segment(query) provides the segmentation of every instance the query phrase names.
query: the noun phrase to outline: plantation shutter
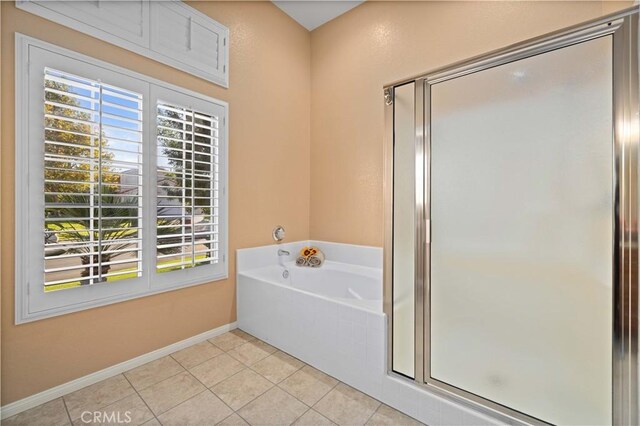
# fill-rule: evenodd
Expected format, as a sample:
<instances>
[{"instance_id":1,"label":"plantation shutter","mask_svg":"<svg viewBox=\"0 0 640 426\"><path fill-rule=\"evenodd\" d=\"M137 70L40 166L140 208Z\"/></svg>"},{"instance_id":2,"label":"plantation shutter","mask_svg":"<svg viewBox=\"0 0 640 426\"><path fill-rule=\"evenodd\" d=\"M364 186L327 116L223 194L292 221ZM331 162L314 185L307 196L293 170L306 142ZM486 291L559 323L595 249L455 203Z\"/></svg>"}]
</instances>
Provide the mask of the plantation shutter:
<instances>
[{"instance_id":1,"label":"plantation shutter","mask_svg":"<svg viewBox=\"0 0 640 426\"><path fill-rule=\"evenodd\" d=\"M156 272L166 272L190 268L203 265L212 265L220 263L220 176L219 117L159 101L157 107L157 219Z\"/></svg>"},{"instance_id":2,"label":"plantation shutter","mask_svg":"<svg viewBox=\"0 0 640 426\"><path fill-rule=\"evenodd\" d=\"M49 291L142 276L142 168L143 98L141 94L97 81L49 68L44 69L44 127L45 270L44 288Z\"/></svg>"}]
</instances>

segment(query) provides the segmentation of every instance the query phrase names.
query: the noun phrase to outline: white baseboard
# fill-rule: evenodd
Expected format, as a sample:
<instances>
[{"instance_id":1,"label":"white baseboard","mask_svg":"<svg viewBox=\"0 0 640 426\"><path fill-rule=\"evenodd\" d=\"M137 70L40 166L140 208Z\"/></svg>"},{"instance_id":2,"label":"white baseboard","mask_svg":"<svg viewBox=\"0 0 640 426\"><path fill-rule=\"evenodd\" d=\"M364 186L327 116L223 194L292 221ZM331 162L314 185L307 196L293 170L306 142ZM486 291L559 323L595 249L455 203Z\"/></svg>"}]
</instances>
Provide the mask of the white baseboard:
<instances>
[{"instance_id":1,"label":"white baseboard","mask_svg":"<svg viewBox=\"0 0 640 426\"><path fill-rule=\"evenodd\" d=\"M233 322L186 339L126 361L49 389L6 405L0 408L0 419L5 419L11 417L24 411L80 389L160 358L195 344L232 330L237 328L237 322Z\"/></svg>"}]
</instances>

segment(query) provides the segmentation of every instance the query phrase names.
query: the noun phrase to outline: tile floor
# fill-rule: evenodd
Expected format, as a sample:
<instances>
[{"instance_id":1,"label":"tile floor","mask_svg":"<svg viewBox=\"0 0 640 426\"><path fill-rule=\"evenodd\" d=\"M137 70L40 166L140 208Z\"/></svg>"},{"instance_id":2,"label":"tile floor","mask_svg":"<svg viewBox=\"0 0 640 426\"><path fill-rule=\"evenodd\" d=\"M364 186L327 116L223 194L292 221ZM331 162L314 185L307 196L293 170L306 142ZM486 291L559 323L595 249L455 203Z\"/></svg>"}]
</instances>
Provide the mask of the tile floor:
<instances>
[{"instance_id":1,"label":"tile floor","mask_svg":"<svg viewBox=\"0 0 640 426\"><path fill-rule=\"evenodd\" d=\"M109 416L105 424L152 425L297 425L301 426L342 425L421 425L417 421L370 397L242 331L237 329L69 394L4 420L2 426L81 425L91 418L93 412Z\"/></svg>"}]
</instances>

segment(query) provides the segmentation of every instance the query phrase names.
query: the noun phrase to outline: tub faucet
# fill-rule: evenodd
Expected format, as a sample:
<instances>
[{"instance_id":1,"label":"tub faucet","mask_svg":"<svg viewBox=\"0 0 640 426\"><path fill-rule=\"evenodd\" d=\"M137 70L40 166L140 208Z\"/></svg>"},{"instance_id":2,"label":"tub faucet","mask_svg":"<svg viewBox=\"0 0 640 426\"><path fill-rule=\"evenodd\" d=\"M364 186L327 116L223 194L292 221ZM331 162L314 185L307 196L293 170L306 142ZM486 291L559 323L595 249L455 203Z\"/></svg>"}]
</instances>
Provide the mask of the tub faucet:
<instances>
[{"instance_id":1,"label":"tub faucet","mask_svg":"<svg viewBox=\"0 0 640 426\"><path fill-rule=\"evenodd\" d=\"M278 252L278 256L289 256L290 254L290 252L285 250L279 249Z\"/></svg>"}]
</instances>

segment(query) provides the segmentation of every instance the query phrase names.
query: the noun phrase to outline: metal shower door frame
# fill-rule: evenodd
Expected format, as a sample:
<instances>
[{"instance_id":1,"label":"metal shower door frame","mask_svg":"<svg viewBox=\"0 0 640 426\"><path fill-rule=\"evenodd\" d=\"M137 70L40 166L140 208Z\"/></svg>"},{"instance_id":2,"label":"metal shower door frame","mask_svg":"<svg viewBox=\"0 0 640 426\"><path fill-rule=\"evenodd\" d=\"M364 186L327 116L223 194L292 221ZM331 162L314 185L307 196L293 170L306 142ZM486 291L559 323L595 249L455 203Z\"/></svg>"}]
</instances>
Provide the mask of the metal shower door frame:
<instances>
[{"instance_id":1,"label":"metal shower door frame","mask_svg":"<svg viewBox=\"0 0 640 426\"><path fill-rule=\"evenodd\" d=\"M393 109L394 87L415 81L416 204L415 275L415 383L449 399L503 420L526 424L548 424L541 420L432 378L430 370L430 236L431 232L430 203L430 157L431 143L430 120L430 92L434 84L598 38L611 36L613 44L613 92L614 206L613 277L613 291L612 404L614 425L635 425L640 423L638 401L638 255L639 241L638 230L633 228L640 222L638 177L640 156L640 117L638 51L638 8L634 7L614 14L517 44L415 77L385 86L385 210L384 307L388 323L388 373L408 379L393 371L392 331L393 327L393 144Z\"/></svg>"}]
</instances>

